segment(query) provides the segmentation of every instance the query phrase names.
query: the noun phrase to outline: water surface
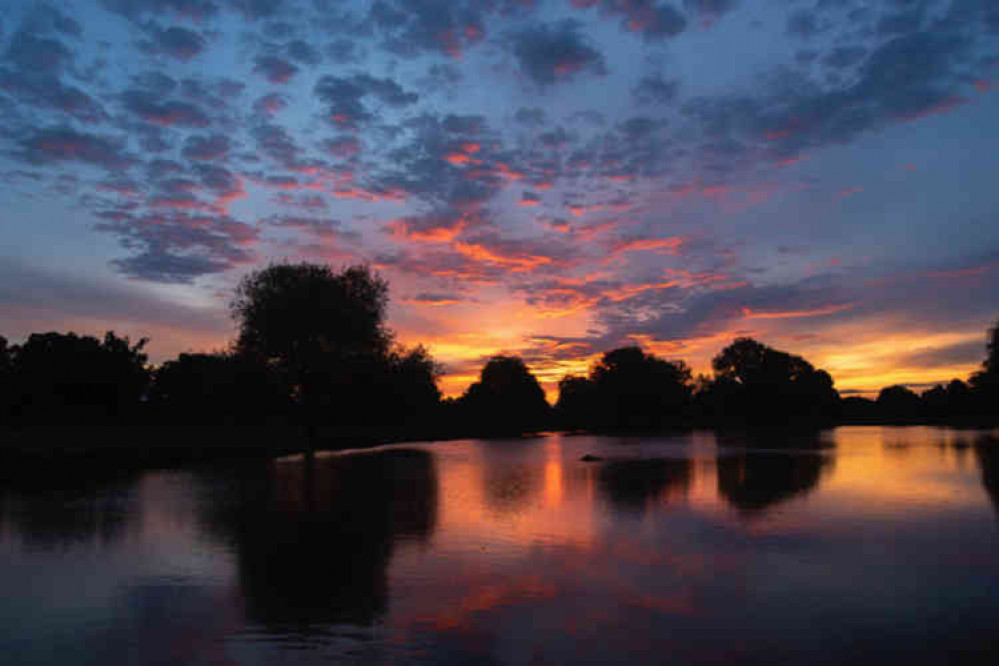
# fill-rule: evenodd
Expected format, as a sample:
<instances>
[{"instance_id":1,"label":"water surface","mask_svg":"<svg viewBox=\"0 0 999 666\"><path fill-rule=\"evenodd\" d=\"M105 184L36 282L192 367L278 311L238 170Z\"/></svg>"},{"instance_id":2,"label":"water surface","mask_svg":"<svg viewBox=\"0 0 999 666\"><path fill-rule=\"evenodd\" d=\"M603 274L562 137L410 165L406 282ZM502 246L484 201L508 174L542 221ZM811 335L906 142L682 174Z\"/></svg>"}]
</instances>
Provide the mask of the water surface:
<instances>
[{"instance_id":1,"label":"water surface","mask_svg":"<svg viewBox=\"0 0 999 666\"><path fill-rule=\"evenodd\" d=\"M668 438L616 438L555 435L516 441L465 441L389 447L366 451L190 470L98 475L71 470L47 479L23 478L0 486L0 652L4 664L214 664L419 663L520 664L587 663L886 663L938 663L962 659L996 663L999 610L999 450L984 434L931 428L845 428L795 439L719 438L707 432ZM585 453L603 460L582 463Z\"/></svg>"}]
</instances>

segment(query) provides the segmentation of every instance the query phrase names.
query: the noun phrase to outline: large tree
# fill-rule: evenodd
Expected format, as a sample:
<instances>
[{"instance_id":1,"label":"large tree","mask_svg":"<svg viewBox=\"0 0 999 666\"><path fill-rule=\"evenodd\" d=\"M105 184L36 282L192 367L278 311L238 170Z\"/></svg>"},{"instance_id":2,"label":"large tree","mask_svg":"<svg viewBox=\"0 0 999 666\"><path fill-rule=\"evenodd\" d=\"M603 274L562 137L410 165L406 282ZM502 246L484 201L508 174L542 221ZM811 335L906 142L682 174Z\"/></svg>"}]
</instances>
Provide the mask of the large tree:
<instances>
[{"instance_id":1,"label":"large tree","mask_svg":"<svg viewBox=\"0 0 999 666\"><path fill-rule=\"evenodd\" d=\"M154 372L149 399L157 415L172 422L208 424L231 423L253 423L262 424L288 413L289 404L287 388L262 360L249 356L217 353L213 354L181 354L178 359L166 362Z\"/></svg>"},{"instance_id":2,"label":"large tree","mask_svg":"<svg viewBox=\"0 0 999 666\"><path fill-rule=\"evenodd\" d=\"M983 362L981 370L972 375L969 382L973 388L978 410L984 416L994 419L999 412L999 322L989 330L986 348L986 358Z\"/></svg>"},{"instance_id":3,"label":"large tree","mask_svg":"<svg viewBox=\"0 0 999 666\"><path fill-rule=\"evenodd\" d=\"M0 426L6 425L9 421L13 386L13 381L12 360L9 346L6 338L0 335Z\"/></svg>"},{"instance_id":4,"label":"large tree","mask_svg":"<svg viewBox=\"0 0 999 666\"><path fill-rule=\"evenodd\" d=\"M143 350L148 340L143 339L135 343L108 331L102 340L89 336L79 336L73 333L53 333L32 334L25 343L13 349L12 360L16 411L25 419L61 422L88 421L125 417L137 410L148 387L147 357Z\"/></svg>"},{"instance_id":5,"label":"large tree","mask_svg":"<svg viewBox=\"0 0 999 666\"><path fill-rule=\"evenodd\" d=\"M425 349L406 350L396 346L385 320L388 301L388 283L366 266L356 265L336 271L325 265L302 263L274 265L247 275L239 285L231 309L239 327L235 348L238 355L259 359L279 374L310 425L324 420L341 425L386 425L392 422L406 422L408 415L421 414L439 399L436 387L437 368Z\"/></svg>"},{"instance_id":6,"label":"large tree","mask_svg":"<svg viewBox=\"0 0 999 666\"><path fill-rule=\"evenodd\" d=\"M738 338L715 357L712 362L716 380L700 395L703 411L715 421L749 425L786 425L800 423L825 423L836 417L839 404L839 397L827 372L816 369L805 359L767 346L750 338Z\"/></svg>"},{"instance_id":7,"label":"large tree","mask_svg":"<svg viewBox=\"0 0 999 666\"><path fill-rule=\"evenodd\" d=\"M547 425L550 409L541 386L520 357L498 355L491 358L482 369L479 380L470 386L460 401L465 416L473 428L487 433L508 434L541 429Z\"/></svg>"},{"instance_id":8,"label":"large tree","mask_svg":"<svg viewBox=\"0 0 999 666\"><path fill-rule=\"evenodd\" d=\"M605 428L629 430L649 430L680 423L692 391L692 376L689 367L681 361L670 362L646 353L638 347L624 347L607 352L591 370L590 379L594 386L596 403L593 409L599 425Z\"/></svg>"}]
</instances>

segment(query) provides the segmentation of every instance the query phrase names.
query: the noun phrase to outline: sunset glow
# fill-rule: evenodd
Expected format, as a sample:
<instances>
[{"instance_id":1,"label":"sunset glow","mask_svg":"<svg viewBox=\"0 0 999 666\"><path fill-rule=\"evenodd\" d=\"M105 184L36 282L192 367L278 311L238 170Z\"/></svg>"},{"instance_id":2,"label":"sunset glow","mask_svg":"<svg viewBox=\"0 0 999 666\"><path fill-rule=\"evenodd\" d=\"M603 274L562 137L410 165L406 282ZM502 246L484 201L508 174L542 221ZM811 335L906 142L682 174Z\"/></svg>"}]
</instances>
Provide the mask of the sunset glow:
<instances>
[{"instance_id":1,"label":"sunset glow","mask_svg":"<svg viewBox=\"0 0 999 666\"><path fill-rule=\"evenodd\" d=\"M973 373L984 356L984 331L999 313L999 225L993 223L999 195L993 183L999 153L996 34L983 3L932 1L904 16L890 3L850 14L844 2L792 8L779 3L554 1L510 2L256 3L231 0L43 3L15 0L4 17L0 69L4 251L0 256L2 334L15 342L44 329L149 336L153 363L185 351L224 349L235 332L226 309L239 276L275 261L365 262L391 283L390 323L403 345L425 344L444 366L441 389L459 396L492 353L520 354L541 380L551 400L564 373L582 373L608 349L631 343L709 374L711 357L737 336L752 336L828 370L845 396L900 382L919 388Z\"/></svg>"}]
</instances>

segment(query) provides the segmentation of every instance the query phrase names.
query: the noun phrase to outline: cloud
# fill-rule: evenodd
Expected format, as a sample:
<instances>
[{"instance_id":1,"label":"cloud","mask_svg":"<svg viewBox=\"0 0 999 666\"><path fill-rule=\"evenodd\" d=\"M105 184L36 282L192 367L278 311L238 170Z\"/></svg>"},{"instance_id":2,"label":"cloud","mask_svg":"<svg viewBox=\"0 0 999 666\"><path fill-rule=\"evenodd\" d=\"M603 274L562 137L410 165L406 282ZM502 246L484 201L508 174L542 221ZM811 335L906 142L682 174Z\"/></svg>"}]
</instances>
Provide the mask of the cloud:
<instances>
[{"instance_id":1,"label":"cloud","mask_svg":"<svg viewBox=\"0 0 999 666\"><path fill-rule=\"evenodd\" d=\"M545 123L546 117L544 110L538 107L527 108L523 107L516 111L514 118L517 122L526 126L537 127L541 126Z\"/></svg>"},{"instance_id":2,"label":"cloud","mask_svg":"<svg viewBox=\"0 0 999 666\"><path fill-rule=\"evenodd\" d=\"M822 31L815 14L809 12L804 10L800 10L792 13L787 20L786 30L789 35L795 36L804 39L809 39Z\"/></svg>"},{"instance_id":3,"label":"cloud","mask_svg":"<svg viewBox=\"0 0 999 666\"><path fill-rule=\"evenodd\" d=\"M570 0L572 6L578 9L586 9L597 6L603 15L613 17L620 17L622 29L641 34L648 42L677 36L685 30L687 22L683 14L668 3L651 0Z\"/></svg>"},{"instance_id":4,"label":"cloud","mask_svg":"<svg viewBox=\"0 0 999 666\"><path fill-rule=\"evenodd\" d=\"M926 349L920 349L896 359L895 364L899 367L944 368L967 364L978 364L985 358L986 351L984 341L970 341L946 346Z\"/></svg>"},{"instance_id":5,"label":"cloud","mask_svg":"<svg viewBox=\"0 0 999 666\"><path fill-rule=\"evenodd\" d=\"M812 309L798 310L790 310L786 309L774 310L763 310L746 307L742 308L742 316L748 319L793 319L825 316L852 309L854 304L848 303L820 307Z\"/></svg>"},{"instance_id":6,"label":"cloud","mask_svg":"<svg viewBox=\"0 0 999 666\"><path fill-rule=\"evenodd\" d=\"M18 71L0 67L0 90L19 102L42 108L60 112L82 122L94 124L106 121L107 115L102 105L90 96L78 88L63 84L56 76L46 73Z\"/></svg>"},{"instance_id":7,"label":"cloud","mask_svg":"<svg viewBox=\"0 0 999 666\"><path fill-rule=\"evenodd\" d=\"M573 79L584 72L604 76L607 71L603 55L595 49L581 33L577 22L568 20L553 24L544 24L524 29L512 35L508 42L522 74L538 85L549 85Z\"/></svg>"},{"instance_id":8,"label":"cloud","mask_svg":"<svg viewBox=\"0 0 999 666\"><path fill-rule=\"evenodd\" d=\"M164 29L151 25L148 29L151 38L141 44L141 48L150 54L163 54L185 62L201 54L206 48L205 40L199 33L179 26L174 26Z\"/></svg>"},{"instance_id":9,"label":"cloud","mask_svg":"<svg viewBox=\"0 0 999 666\"><path fill-rule=\"evenodd\" d=\"M711 23L718 19L725 14L735 9L739 4L739 0L683 0L683 6L686 11L695 15L704 22Z\"/></svg>"},{"instance_id":10,"label":"cloud","mask_svg":"<svg viewBox=\"0 0 999 666\"><path fill-rule=\"evenodd\" d=\"M122 93L121 98L124 106L128 111L149 123L161 126L178 126L196 128L206 127L211 124L211 118L198 106L185 102L174 100L162 101L159 96L147 90L131 89Z\"/></svg>"},{"instance_id":11,"label":"cloud","mask_svg":"<svg viewBox=\"0 0 999 666\"><path fill-rule=\"evenodd\" d=\"M150 328L168 330L181 328L186 331L222 340L232 328L226 313L215 307L202 309L184 306L155 296L133 285L119 281L101 281L84 274L73 274L29 265L20 260L5 257L0 259L0 314L6 323L5 335L25 335L34 331L89 324L96 333L113 327L120 333L122 328L130 325L139 329L139 334L148 334ZM152 342L154 349L162 340L156 335Z\"/></svg>"},{"instance_id":12,"label":"cloud","mask_svg":"<svg viewBox=\"0 0 999 666\"><path fill-rule=\"evenodd\" d=\"M636 102L641 105L665 105L674 101L678 95L679 82L674 80L668 81L661 75L651 75L642 77L632 90L632 94Z\"/></svg>"},{"instance_id":13,"label":"cloud","mask_svg":"<svg viewBox=\"0 0 999 666\"><path fill-rule=\"evenodd\" d=\"M220 135L211 135L209 136L195 136L189 137L184 146L182 153L187 159L204 161L217 160L224 158L232 148L231 143L227 137Z\"/></svg>"},{"instance_id":14,"label":"cloud","mask_svg":"<svg viewBox=\"0 0 999 666\"><path fill-rule=\"evenodd\" d=\"M277 228L302 232L321 241L334 242L356 242L360 236L356 232L344 230L341 220L326 218L314 218L308 217L275 215L264 220L265 224Z\"/></svg>"},{"instance_id":15,"label":"cloud","mask_svg":"<svg viewBox=\"0 0 999 666\"><path fill-rule=\"evenodd\" d=\"M59 71L71 62L73 58L69 49L60 41L44 36L35 35L22 30L15 33L8 48L5 59L22 71L45 72L54 73Z\"/></svg>"},{"instance_id":16,"label":"cloud","mask_svg":"<svg viewBox=\"0 0 999 666\"><path fill-rule=\"evenodd\" d=\"M283 84L288 82L299 70L297 66L279 57L270 55L260 55L255 60L254 72L264 77L270 82L274 84Z\"/></svg>"},{"instance_id":17,"label":"cloud","mask_svg":"<svg viewBox=\"0 0 999 666\"><path fill-rule=\"evenodd\" d=\"M338 126L352 128L375 119L375 114L365 106L365 100L369 98L395 108L402 108L416 103L419 98L418 94L407 91L392 79L374 77L368 74L362 73L347 77L324 76L315 84L314 93L329 108L328 118Z\"/></svg>"},{"instance_id":18,"label":"cloud","mask_svg":"<svg viewBox=\"0 0 999 666\"><path fill-rule=\"evenodd\" d=\"M116 137L80 132L68 127L52 127L45 129L34 130L32 135L21 141L18 157L32 164L46 164L60 162L75 162L93 165L111 171L125 169L135 163L135 159L125 152L125 141Z\"/></svg>"},{"instance_id":19,"label":"cloud","mask_svg":"<svg viewBox=\"0 0 999 666\"><path fill-rule=\"evenodd\" d=\"M362 148L360 140L352 136L345 136L332 139L327 139L322 142L321 146L324 151L331 155L341 158L348 158L361 152Z\"/></svg>"},{"instance_id":20,"label":"cloud","mask_svg":"<svg viewBox=\"0 0 999 666\"><path fill-rule=\"evenodd\" d=\"M258 258L251 248L260 236L256 228L223 215L214 215L171 210L137 215L121 211L108 211L100 215L105 220L95 226L96 230L116 236L123 248L137 253L132 256L111 262L114 268L128 277L157 282L172 283L189 283L200 276L221 272L240 265L248 264Z\"/></svg>"},{"instance_id":21,"label":"cloud","mask_svg":"<svg viewBox=\"0 0 999 666\"><path fill-rule=\"evenodd\" d=\"M300 160L303 151L295 142L287 131L281 126L268 123L264 123L252 128L251 134L255 140L258 151L269 157L283 167L290 170L299 170L308 166Z\"/></svg>"},{"instance_id":22,"label":"cloud","mask_svg":"<svg viewBox=\"0 0 999 666\"><path fill-rule=\"evenodd\" d=\"M401 302L411 305L437 307L459 305L470 300L464 297L451 294L447 294L427 292L421 292L409 298L404 298Z\"/></svg>"},{"instance_id":23,"label":"cloud","mask_svg":"<svg viewBox=\"0 0 999 666\"><path fill-rule=\"evenodd\" d=\"M454 58L461 58L466 50L482 41L485 35L485 14L488 10L486 4L459 0L397 0L390 2L380 0L371 7L370 19L384 36L386 50L397 54L410 57L426 51L443 53Z\"/></svg>"},{"instance_id":24,"label":"cloud","mask_svg":"<svg viewBox=\"0 0 999 666\"><path fill-rule=\"evenodd\" d=\"M45 32L56 32L63 35L79 39L83 36L83 29L79 22L50 5L38 3L25 16L23 22L24 29L33 34L39 34Z\"/></svg>"},{"instance_id":25,"label":"cloud","mask_svg":"<svg viewBox=\"0 0 999 666\"><path fill-rule=\"evenodd\" d=\"M314 66L319 64L322 60L322 56L320 52L311 45L302 40L293 40L285 44L285 51L288 57L297 62L303 65Z\"/></svg>"},{"instance_id":26,"label":"cloud","mask_svg":"<svg viewBox=\"0 0 999 666\"><path fill-rule=\"evenodd\" d=\"M255 113L262 115L273 116L284 109L288 107L288 99L281 95L276 93L271 93L258 98L254 104L253 108Z\"/></svg>"}]
</instances>

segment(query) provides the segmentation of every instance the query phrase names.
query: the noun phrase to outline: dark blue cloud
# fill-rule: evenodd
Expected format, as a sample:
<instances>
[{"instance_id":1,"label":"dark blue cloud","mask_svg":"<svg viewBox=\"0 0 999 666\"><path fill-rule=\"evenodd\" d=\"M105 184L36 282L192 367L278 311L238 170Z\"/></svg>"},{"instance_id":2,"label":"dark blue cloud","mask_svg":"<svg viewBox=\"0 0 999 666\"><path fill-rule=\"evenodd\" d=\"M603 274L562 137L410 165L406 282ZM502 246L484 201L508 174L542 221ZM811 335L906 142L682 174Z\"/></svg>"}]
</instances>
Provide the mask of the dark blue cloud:
<instances>
[{"instance_id":1,"label":"dark blue cloud","mask_svg":"<svg viewBox=\"0 0 999 666\"><path fill-rule=\"evenodd\" d=\"M342 127L355 127L374 119L376 114L367 107L366 99L397 108L402 108L416 103L419 98L418 94L405 89L392 79L375 77L365 73L359 73L348 77L324 76L316 84L314 90L316 97L328 107L327 119Z\"/></svg>"},{"instance_id":2,"label":"dark blue cloud","mask_svg":"<svg viewBox=\"0 0 999 666\"><path fill-rule=\"evenodd\" d=\"M141 48L150 54L163 54L182 61L187 61L201 54L206 48L206 41L198 32L177 26L173 26L163 29L151 24L147 30L150 39L141 43Z\"/></svg>"},{"instance_id":3,"label":"dark blue cloud","mask_svg":"<svg viewBox=\"0 0 999 666\"><path fill-rule=\"evenodd\" d=\"M667 80L661 75L649 75L641 78L632 91L635 101L642 105L663 105L671 103L676 99L679 88L679 82L675 80Z\"/></svg>"},{"instance_id":4,"label":"dark blue cloud","mask_svg":"<svg viewBox=\"0 0 999 666\"><path fill-rule=\"evenodd\" d=\"M126 152L126 142L122 139L110 136L77 131L69 127L52 127L33 131L31 135L21 141L16 156L31 164L49 164L63 162L76 162L90 165L112 171L128 168L135 163L135 159Z\"/></svg>"},{"instance_id":5,"label":"dark blue cloud","mask_svg":"<svg viewBox=\"0 0 999 666\"><path fill-rule=\"evenodd\" d=\"M578 23L570 19L554 24L543 24L525 29L512 34L509 39L509 48L516 59L521 73L535 84L548 85L570 80L582 74L606 75L607 71L604 56L593 46L582 32Z\"/></svg>"},{"instance_id":6,"label":"dark blue cloud","mask_svg":"<svg viewBox=\"0 0 999 666\"><path fill-rule=\"evenodd\" d=\"M647 41L655 41L677 36L686 29L687 21L683 14L670 4L653 0L570 0L571 5L579 9L586 9L592 7L598 7L603 15L620 19L622 29L641 34ZM706 4L700 2L696 5Z\"/></svg>"},{"instance_id":7,"label":"dark blue cloud","mask_svg":"<svg viewBox=\"0 0 999 666\"><path fill-rule=\"evenodd\" d=\"M190 160L198 160L205 161L218 160L224 158L232 148L231 142L227 137L220 135L212 135L208 136L193 136L188 139L183 149L183 155Z\"/></svg>"},{"instance_id":8,"label":"dark blue cloud","mask_svg":"<svg viewBox=\"0 0 999 666\"><path fill-rule=\"evenodd\" d=\"M256 58L254 71L265 78L270 82L276 84L283 84L288 82L299 70L297 66L286 60L276 56L270 55L261 55Z\"/></svg>"}]
</instances>

